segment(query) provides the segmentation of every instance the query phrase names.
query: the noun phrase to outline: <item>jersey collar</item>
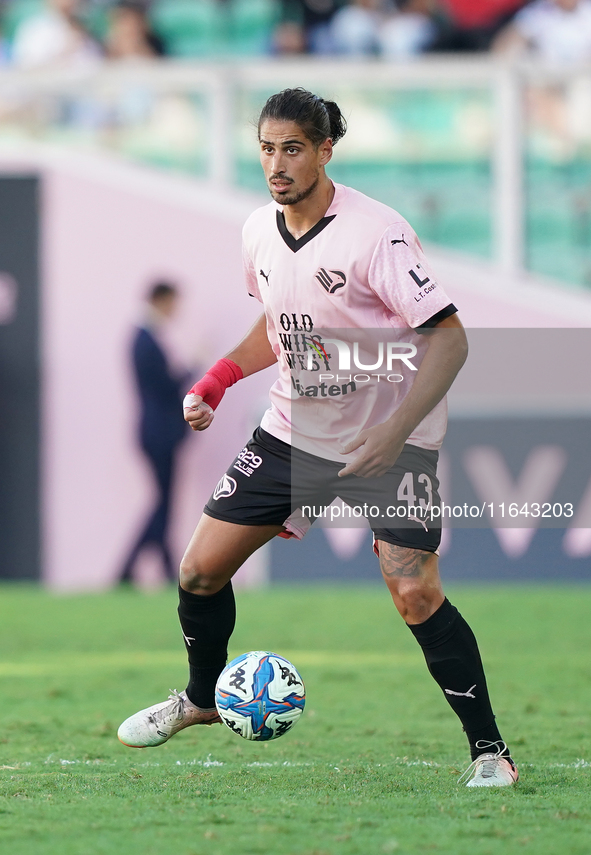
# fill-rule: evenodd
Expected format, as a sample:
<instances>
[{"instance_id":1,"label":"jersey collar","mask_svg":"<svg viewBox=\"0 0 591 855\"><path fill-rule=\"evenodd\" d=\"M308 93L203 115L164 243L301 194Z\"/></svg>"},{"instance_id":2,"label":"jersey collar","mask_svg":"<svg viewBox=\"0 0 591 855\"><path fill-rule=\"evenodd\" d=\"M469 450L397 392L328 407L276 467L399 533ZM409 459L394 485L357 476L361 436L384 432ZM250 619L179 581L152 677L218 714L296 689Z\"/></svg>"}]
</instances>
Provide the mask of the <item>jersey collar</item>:
<instances>
[{"instance_id":1,"label":"jersey collar","mask_svg":"<svg viewBox=\"0 0 591 855\"><path fill-rule=\"evenodd\" d=\"M294 238L287 228L282 206L277 205L276 217L278 230L286 245L295 253L313 239L329 225L336 216L345 190L344 186L333 182L335 192L331 204L328 209L325 216L314 225L311 229L298 239Z\"/></svg>"}]
</instances>

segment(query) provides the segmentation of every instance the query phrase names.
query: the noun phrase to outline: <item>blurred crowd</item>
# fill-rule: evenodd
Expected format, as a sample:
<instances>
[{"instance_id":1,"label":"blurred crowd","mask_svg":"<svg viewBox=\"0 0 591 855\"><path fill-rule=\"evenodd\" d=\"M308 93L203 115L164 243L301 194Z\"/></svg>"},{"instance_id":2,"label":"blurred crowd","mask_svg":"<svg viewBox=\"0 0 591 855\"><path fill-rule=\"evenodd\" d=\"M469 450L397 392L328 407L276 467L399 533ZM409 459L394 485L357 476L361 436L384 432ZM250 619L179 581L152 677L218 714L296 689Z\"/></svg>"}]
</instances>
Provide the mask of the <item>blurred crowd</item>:
<instances>
[{"instance_id":1,"label":"blurred crowd","mask_svg":"<svg viewBox=\"0 0 591 855\"><path fill-rule=\"evenodd\" d=\"M223 59L229 56L297 55L368 57L405 60L429 52L494 51L515 54L528 53L559 64L591 61L591 0L392 0L0 0L1 56L4 64L24 68L89 65L105 58L130 59L166 57Z\"/></svg>"}]
</instances>

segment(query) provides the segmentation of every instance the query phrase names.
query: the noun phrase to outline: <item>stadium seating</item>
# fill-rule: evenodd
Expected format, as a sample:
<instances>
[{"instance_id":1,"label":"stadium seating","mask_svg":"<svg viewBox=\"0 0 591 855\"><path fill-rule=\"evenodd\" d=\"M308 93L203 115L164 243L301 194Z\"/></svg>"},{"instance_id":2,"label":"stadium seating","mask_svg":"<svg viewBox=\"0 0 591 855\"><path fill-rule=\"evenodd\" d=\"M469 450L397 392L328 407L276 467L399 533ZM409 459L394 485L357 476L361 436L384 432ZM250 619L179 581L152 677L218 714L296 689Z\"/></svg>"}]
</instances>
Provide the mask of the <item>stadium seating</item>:
<instances>
[{"instance_id":1,"label":"stadium seating","mask_svg":"<svg viewBox=\"0 0 591 855\"><path fill-rule=\"evenodd\" d=\"M225 8L214 0L157 0L151 10L151 20L155 30L163 40L167 54L179 57L193 57L216 58L225 53Z\"/></svg>"},{"instance_id":2,"label":"stadium seating","mask_svg":"<svg viewBox=\"0 0 591 855\"><path fill-rule=\"evenodd\" d=\"M154 28L164 41L168 54L181 57L212 58L227 56L258 56L269 52L272 31L278 16L278 5L272 0L226 0L225 4L213 0L157 0L152 9L151 17Z\"/></svg>"},{"instance_id":3,"label":"stadium seating","mask_svg":"<svg viewBox=\"0 0 591 855\"><path fill-rule=\"evenodd\" d=\"M12 0L12 2L7 3L2 14L2 26L3 34L8 42L12 42L16 31L22 22L43 10L45 6L43 0Z\"/></svg>"},{"instance_id":4,"label":"stadium seating","mask_svg":"<svg viewBox=\"0 0 591 855\"><path fill-rule=\"evenodd\" d=\"M230 18L228 51L232 56L255 56L268 53L270 49L271 35L279 16L279 5L273 0L232 0L229 10Z\"/></svg>"}]
</instances>

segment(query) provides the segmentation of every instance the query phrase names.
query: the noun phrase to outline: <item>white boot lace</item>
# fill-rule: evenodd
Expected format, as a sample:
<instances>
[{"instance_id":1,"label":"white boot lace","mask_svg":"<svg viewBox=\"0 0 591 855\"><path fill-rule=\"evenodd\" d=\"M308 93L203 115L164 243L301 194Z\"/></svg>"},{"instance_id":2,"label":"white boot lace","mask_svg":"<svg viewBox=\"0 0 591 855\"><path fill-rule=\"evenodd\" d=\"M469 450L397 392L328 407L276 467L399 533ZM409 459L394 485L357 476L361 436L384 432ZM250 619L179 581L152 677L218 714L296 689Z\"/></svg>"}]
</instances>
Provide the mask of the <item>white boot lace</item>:
<instances>
[{"instance_id":1,"label":"white boot lace","mask_svg":"<svg viewBox=\"0 0 591 855\"><path fill-rule=\"evenodd\" d=\"M169 697L170 703L158 710L156 710L149 716L155 725L168 725L178 721L182 720L183 716L185 700L182 695L175 690L171 690Z\"/></svg>"},{"instance_id":2,"label":"white boot lace","mask_svg":"<svg viewBox=\"0 0 591 855\"><path fill-rule=\"evenodd\" d=\"M474 776L479 767L482 767L481 777L486 778L490 778L495 776L498 768L498 761L504 757L504 753L507 749L507 745L503 741L491 742L481 740L476 743L476 748L480 750L489 749L495 749L495 754L491 751L485 752L486 759L481 755L474 760L460 777L458 780L458 784L468 781Z\"/></svg>"}]
</instances>

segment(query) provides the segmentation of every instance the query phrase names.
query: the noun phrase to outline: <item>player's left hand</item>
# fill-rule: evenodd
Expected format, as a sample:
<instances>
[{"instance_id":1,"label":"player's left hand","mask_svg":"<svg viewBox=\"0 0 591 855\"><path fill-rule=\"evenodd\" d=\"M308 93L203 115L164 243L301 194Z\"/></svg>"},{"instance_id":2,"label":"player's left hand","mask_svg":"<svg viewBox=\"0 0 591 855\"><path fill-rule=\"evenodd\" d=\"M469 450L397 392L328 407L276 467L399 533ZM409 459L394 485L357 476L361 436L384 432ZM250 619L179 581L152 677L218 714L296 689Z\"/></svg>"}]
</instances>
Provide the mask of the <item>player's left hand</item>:
<instances>
[{"instance_id":1,"label":"player's left hand","mask_svg":"<svg viewBox=\"0 0 591 855\"><path fill-rule=\"evenodd\" d=\"M338 473L339 477L354 475L367 478L381 476L393 466L402 451L405 440L400 438L393 429L392 424L383 423L361 431L355 440L343 447L343 453L347 454L362 447L362 452L355 460L350 462Z\"/></svg>"}]
</instances>

